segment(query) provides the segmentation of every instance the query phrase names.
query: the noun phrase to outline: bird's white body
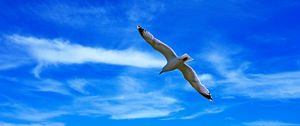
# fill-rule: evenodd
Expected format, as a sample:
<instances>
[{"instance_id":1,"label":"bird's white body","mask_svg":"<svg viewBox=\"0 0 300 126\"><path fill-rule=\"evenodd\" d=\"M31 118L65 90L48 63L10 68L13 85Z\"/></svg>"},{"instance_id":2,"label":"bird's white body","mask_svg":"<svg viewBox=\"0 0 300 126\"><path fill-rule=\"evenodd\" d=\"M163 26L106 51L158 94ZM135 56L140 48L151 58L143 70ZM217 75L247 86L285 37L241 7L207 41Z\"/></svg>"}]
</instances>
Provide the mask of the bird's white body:
<instances>
[{"instance_id":1,"label":"bird's white body","mask_svg":"<svg viewBox=\"0 0 300 126\"><path fill-rule=\"evenodd\" d=\"M175 59L175 57L169 60L165 66L163 67L161 72L164 73L162 72L166 72L171 71L176 69L181 65L184 63L189 61L192 60L190 56L186 54L185 54L180 57L176 57Z\"/></svg>"},{"instance_id":2,"label":"bird's white body","mask_svg":"<svg viewBox=\"0 0 300 126\"><path fill-rule=\"evenodd\" d=\"M166 72L174 70L178 67L179 64L180 66L180 62L181 63L179 59L173 58L175 59L173 59L168 62L167 63L164 67L163 67L161 72L164 73L162 72Z\"/></svg>"},{"instance_id":3,"label":"bird's white body","mask_svg":"<svg viewBox=\"0 0 300 126\"><path fill-rule=\"evenodd\" d=\"M187 62L191 60L192 60L190 56L186 54L183 55L179 57L176 54L170 47L154 37L151 33L143 29L142 27L138 26L138 30L142 37L155 49L164 55L167 61L167 64L163 67L161 72L159 74L177 69L179 69L182 73L185 79L191 84L193 88L197 90L201 95L210 100L212 100L211 94L210 93L206 87L200 82L195 71L188 65L185 63Z\"/></svg>"}]
</instances>

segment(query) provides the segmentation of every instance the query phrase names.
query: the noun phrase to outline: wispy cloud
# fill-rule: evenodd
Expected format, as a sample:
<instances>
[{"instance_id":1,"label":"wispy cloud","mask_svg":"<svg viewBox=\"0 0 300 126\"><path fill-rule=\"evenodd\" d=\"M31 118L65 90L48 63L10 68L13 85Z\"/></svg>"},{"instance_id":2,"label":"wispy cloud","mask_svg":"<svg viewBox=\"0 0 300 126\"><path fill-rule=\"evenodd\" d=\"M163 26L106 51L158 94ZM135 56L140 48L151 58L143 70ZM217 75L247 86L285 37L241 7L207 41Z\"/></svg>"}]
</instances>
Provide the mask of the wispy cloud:
<instances>
[{"instance_id":1,"label":"wispy cloud","mask_svg":"<svg viewBox=\"0 0 300 126\"><path fill-rule=\"evenodd\" d=\"M211 114L215 114L223 112L225 109L221 107L216 108L218 107L214 108L212 108L206 109L200 112L192 114L193 115L184 116L177 119L185 119L183 120L188 119L192 119L196 118L200 116Z\"/></svg>"},{"instance_id":2,"label":"wispy cloud","mask_svg":"<svg viewBox=\"0 0 300 126\"><path fill-rule=\"evenodd\" d=\"M47 2L39 4L35 6L26 6L22 9L26 12L32 12L30 13L35 15L33 16L39 17L45 20L59 24L72 26L78 28L82 28L84 27L94 25L92 26L97 26L106 24L112 21L109 17L109 12L108 14L109 8L107 7L97 6L85 4L86 5L80 4L68 4L64 2L60 2L50 1L51 2Z\"/></svg>"},{"instance_id":3,"label":"wispy cloud","mask_svg":"<svg viewBox=\"0 0 300 126\"><path fill-rule=\"evenodd\" d=\"M53 1L43 2L38 4L34 6L30 5L25 6L21 9L25 13L31 12L29 14L47 21L53 22L57 24L61 24L67 26L71 26L76 29L81 28L85 28L96 27L100 29L105 28L109 28L106 26L113 27L113 24L117 25L126 23L127 25L131 25L134 23L148 22L154 19L164 8L164 3L160 1L160 2L154 0L150 0L146 2L142 1L134 0L135 1L122 2L110 4L111 5L105 4L101 5L97 4L92 4L84 2L81 2L70 4L66 2L59 2ZM115 14L117 9L119 14L116 18Z\"/></svg>"},{"instance_id":4,"label":"wispy cloud","mask_svg":"<svg viewBox=\"0 0 300 126\"><path fill-rule=\"evenodd\" d=\"M278 99L295 98L299 98L300 96L300 87L298 84L300 83L300 79L298 77L300 76L300 72L298 71L294 71L296 72L287 72L268 74L249 74L241 77L243 77L244 78L234 79L229 79L222 82L222 83L226 83L228 84L232 83L236 85L231 85L231 87L227 87L225 90L227 94L238 94L251 97L253 98L270 99ZM237 92L233 93L234 90L239 90L239 92Z\"/></svg>"},{"instance_id":5,"label":"wispy cloud","mask_svg":"<svg viewBox=\"0 0 300 126\"><path fill-rule=\"evenodd\" d=\"M71 79L73 80L69 80L68 83L71 88L76 91L83 94L88 94L89 92L85 90L85 88L88 83L89 82L85 79Z\"/></svg>"},{"instance_id":6,"label":"wispy cloud","mask_svg":"<svg viewBox=\"0 0 300 126\"><path fill-rule=\"evenodd\" d=\"M30 83L26 85L33 86L33 89L31 90L37 91L48 92L52 92L65 95L69 95L71 94L69 90L67 89L66 84L65 84L62 82L56 80L50 79L41 79L43 80L33 81L28 81L24 83Z\"/></svg>"},{"instance_id":7,"label":"wispy cloud","mask_svg":"<svg viewBox=\"0 0 300 126\"><path fill-rule=\"evenodd\" d=\"M217 51L207 52L203 54L203 59L207 61L212 64L221 78L216 81L217 85L224 87L223 90L224 95L242 96L246 96L251 98L270 99L277 99L300 98L300 87L299 85L300 81L299 77L300 73L299 71L286 71L275 73L269 73L265 74L259 73L247 73L246 71L250 66L251 62L238 58L239 62L235 62L236 59L232 57L238 52L232 52L231 50L221 49L212 49Z\"/></svg>"},{"instance_id":8,"label":"wispy cloud","mask_svg":"<svg viewBox=\"0 0 300 126\"><path fill-rule=\"evenodd\" d=\"M150 54L132 49L120 50L111 50L103 48L97 47L99 48L88 47L77 44L72 44L71 42L58 39L45 39L33 37L29 37L17 35L6 36L10 41L23 47L27 49L28 54L34 59L35 59L38 64L34 70L34 74L38 77L41 69L44 65L55 64L71 64L94 63L101 63L119 65L132 66L137 67L148 68L161 67L164 63L164 59L158 59L154 57Z\"/></svg>"},{"instance_id":9,"label":"wispy cloud","mask_svg":"<svg viewBox=\"0 0 300 126\"><path fill-rule=\"evenodd\" d=\"M56 122L47 122L33 123L14 123L4 122L0 122L0 125L3 126L65 126L64 123Z\"/></svg>"},{"instance_id":10,"label":"wispy cloud","mask_svg":"<svg viewBox=\"0 0 300 126\"><path fill-rule=\"evenodd\" d=\"M27 93L23 94L21 95L27 95L29 94L25 94L31 92L45 92L50 93L48 92L55 93L66 96L70 96L74 95L70 92L72 92L71 88L72 90L71 84L67 83L70 81L74 81L73 80L61 81L53 79L46 78L40 79L24 79L12 77L2 76L0 76L0 80L5 80L14 83L16 83L19 89L25 92ZM73 90L75 90L74 88Z\"/></svg>"},{"instance_id":11,"label":"wispy cloud","mask_svg":"<svg viewBox=\"0 0 300 126\"><path fill-rule=\"evenodd\" d=\"M35 122L41 121L45 121L48 119L61 116L62 115L66 114L66 112L62 111L44 111L40 110L24 105L12 103L7 103L5 104L1 104L0 107L5 110L0 113L0 116L8 117L18 119L30 121L37 121Z\"/></svg>"},{"instance_id":12,"label":"wispy cloud","mask_svg":"<svg viewBox=\"0 0 300 126\"><path fill-rule=\"evenodd\" d=\"M212 75L207 73L203 73L205 74L201 74L199 75L198 73L198 76L201 82L205 84L205 86L210 87L211 87L215 86L214 81L214 79Z\"/></svg>"},{"instance_id":13,"label":"wispy cloud","mask_svg":"<svg viewBox=\"0 0 300 126\"><path fill-rule=\"evenodd\" d=\"M153 20L157 14L158 12L162 12L164 9L164 3L160 1L160 2L152 0L148 0L150 1L138 1L134 2L132 6L129 7L131 8L127 10L126 13L128 17L129 21L134 22L140 22L144 20L149 21Z\"/></svg>"},{"instance_id":14,"label":"wispy cloud","mask_svg":"<svg viewBox=\"0 0 300 126\"><path fill-rule=\"evenodd\" d=\"M15 55L5 54L1 53L3 54L0 54L0 70L5 70L15 68L27 63L28 63L28 59L18 57Z\"/></svg>"},{"instance_id":15,"label":"wispy cloud","mask_svg":"<svg viewBox=\"0 0 300 126\"><path fill-rule=\"evenodd\" d=\"M6 69L11 69L12 68L18 67L20 64L18 63L7 62L7 63L2 62L0 63L0 70L6 70ZM22 64L22 63L21 64Z\"/></svg>"},{"instance_id":16,"label":"wispy cloud","mask_svg":"<svg viewBox=\"0 0 300 126\"><path fill-rule=\"evenodd\" d=\"M118 94L114 96L110 96L106 97L102 96L88 96L77 98L74 102L73 111L77 111L79 114L84 115L105 116L106 115L110 116L111 119L126 119L149 118L153 118L169 116L173 112L177 112L183 109L178 103L177 99L171 97L164 94L160 92L154 91L145 91L144 87L139 84L139 80L133 78L127 77L121 77L122 84L118 86L120 89Z\"/></svg>"},{"instance_id":17,"label":"wispy cloud","mask_svg":"<svg viewBox=\"0 0 300 126\"><path fill-rule=\"evenodd\" d=\"M266 120L261 120L263 121L258 121L248 122L242 123L246 126L300 126L300 124L292 123L284 122L280 121Z\"/></svg>"},{"instance_id":18,"label":"wispy cloud","mask_svg":"<svg viewBox=\"0 0 300 126\"><path fill-rule=\"evenodd\" d=\"M147 118L151 118L164 117L169 115L173 112L177 112L183 109L177 105L177 100L173 98L165 96L161 94L153 92L148 93L137 93L128 95L124 95L112 97L90 96L80 98L75 101L75 109L79 114L84 115L100 116L107 115L112 119L128 119Z\"/></svg>"},{"instance_id":19,"label":"wispy cloud","mask_svg":"<svg viewBox=\"0 0 300 126\"><path fill-rule=\"evenodd\" d=\"M12 46L12 44L10 44L4 40L2 36L0 38L0 47L2 47L2 50L0 50L0 70L6 70L18 67L25 64L29 63L30 59L24 55L22 51L17 51L21 49L15 46Z\"/></svg>"},{"instance_id":20,"label":"wispy cloud","mask_svg":"<svg viewBox=\"0 0 300 126\"><path fill-rule=\"evenodd\" d=\"M70 86L70 83L76 84L80 83L84 83L83 87L73 86L72 90L76 90L79 92L88 92L83 88L89 86L89 83L100 82L94 80L90 81L86 79L77 79L67 80L65 83L50 79L41 80L41 82L37 81L34 83L30 82L34 91L38 91L53 92L65 95L70 96L71 101L65 105L54 106L57 110L46 110L42 107L33 107L21 104L13 103L7 103L0 105L0 108L6 111L1 111L0 116L29 121L48 121L46 120L66 115L99 116L107 116L112 119L127 119L150 118L168 117L173 113L178 112L184 109L177 99L164 93L163 89L156 90L148 87L142 80L126 76L122 76L117 78L112 78L111 84L100 85L94 90L109 90L104 95L100 93L94 92L85 93L84 95L80 95L72 94L71 89L66 88L66 86Z\"/></svg>"}]
</instances>

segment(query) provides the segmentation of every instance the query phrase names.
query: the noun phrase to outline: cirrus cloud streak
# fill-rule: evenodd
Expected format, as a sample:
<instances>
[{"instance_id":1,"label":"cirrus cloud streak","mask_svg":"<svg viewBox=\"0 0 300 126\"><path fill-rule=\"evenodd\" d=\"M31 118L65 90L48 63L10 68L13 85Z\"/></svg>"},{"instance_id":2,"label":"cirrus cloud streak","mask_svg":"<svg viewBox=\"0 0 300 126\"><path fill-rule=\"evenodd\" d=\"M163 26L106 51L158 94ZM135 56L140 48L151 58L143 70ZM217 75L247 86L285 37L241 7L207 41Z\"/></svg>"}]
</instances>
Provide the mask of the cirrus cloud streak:
<instances>
[{"instance_id":1,"label":"cirrus cloud streak","mask_svg":"<svg viewBox=\"0 0 300 126\"><path fill-rule=\"evenodd\" d=\"M38 77L42 67L46 65L57 64L72 64L95 63L100 63L117 65L130 66L144 68L155 68L163 66L164 62L163 59L159 59L155 57L148 53L136 50L131 48L123 50L119 50L107 49L99 47L95 48L93 47L89 47L78 44L71 43L70 41L59 39L49 39L33 37L17 35L11 35L7 36L8 40L14 44L16 44L24 48L27 52L30 57L35 60L38 64L33 71L36 77Z\"/></svg>"}]
</instances>

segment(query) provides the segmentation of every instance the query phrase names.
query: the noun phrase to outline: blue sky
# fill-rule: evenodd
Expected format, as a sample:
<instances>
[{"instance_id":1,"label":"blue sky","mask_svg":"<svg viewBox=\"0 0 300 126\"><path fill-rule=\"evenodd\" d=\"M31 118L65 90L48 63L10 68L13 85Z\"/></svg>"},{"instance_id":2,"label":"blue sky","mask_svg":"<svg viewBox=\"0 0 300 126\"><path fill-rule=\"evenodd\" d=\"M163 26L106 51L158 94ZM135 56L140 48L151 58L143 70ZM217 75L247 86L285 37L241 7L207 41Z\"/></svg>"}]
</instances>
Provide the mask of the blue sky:
<instances>
[{"instance_id":1,"label":"blue sky","mask_svg":"<svg viewBox=\"0 0 300 126\"><path fill-rule=\"evenodd\" d=\"M172 125L176 126L191 125L262 126L281 126L300 125L300 46L299 42L300 20L300 2L296 0L201 0L179 1L168 0L160 1L140 1L136 0L130 1L75 1L71 0L63 1L18 1L0 0L0 7L0 99L0 125L5 126L73 126L126 125L159 126ZM197 93L183 78L178 70L161 75L157 75L165 63L165 59L142 39L136 29L136 25L141 25L175 50L178 55L188 53L194 60L189 63L196 71L203 84L207 86L214 97L214 102L209 102Z\"/></svg>"}]
</instances>

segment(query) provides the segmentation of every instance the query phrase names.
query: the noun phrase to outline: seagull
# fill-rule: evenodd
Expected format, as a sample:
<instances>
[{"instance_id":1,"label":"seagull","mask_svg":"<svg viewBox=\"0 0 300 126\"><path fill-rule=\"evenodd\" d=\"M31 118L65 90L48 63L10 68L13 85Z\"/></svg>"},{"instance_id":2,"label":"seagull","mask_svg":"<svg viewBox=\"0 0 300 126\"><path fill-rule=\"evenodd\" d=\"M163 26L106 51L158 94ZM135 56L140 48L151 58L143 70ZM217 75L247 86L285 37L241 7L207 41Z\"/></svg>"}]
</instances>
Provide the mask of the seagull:
<instances>
[{"instance_id":1,"label":"seagull","mask_svg":"<svg viewBox=\"0 0 300 126\"><path fill-rule=\"evenodd\" d=\"M176 69L180 70L182 72L183 76L191 85L195 90L210 101L212 101L213 100L211 94L207 88L202 84L198 78L196 72L185 62L191 61L192 59L188 54L184 54L181 56L177 56L173 49L153 36L150 32L146 31L145 29L140 26L137 26L137 28L140 34L146 42L150 44L152 47L158 51L163 54L167 61L167 64L164 66L159 74L161 74L167 72L172 71Z\"/></svg>"}]
</instances>

